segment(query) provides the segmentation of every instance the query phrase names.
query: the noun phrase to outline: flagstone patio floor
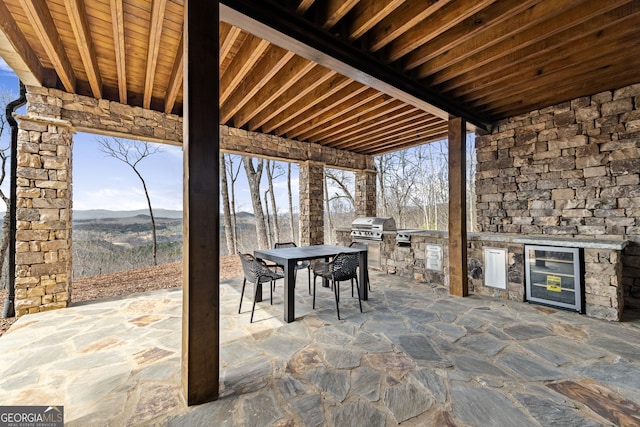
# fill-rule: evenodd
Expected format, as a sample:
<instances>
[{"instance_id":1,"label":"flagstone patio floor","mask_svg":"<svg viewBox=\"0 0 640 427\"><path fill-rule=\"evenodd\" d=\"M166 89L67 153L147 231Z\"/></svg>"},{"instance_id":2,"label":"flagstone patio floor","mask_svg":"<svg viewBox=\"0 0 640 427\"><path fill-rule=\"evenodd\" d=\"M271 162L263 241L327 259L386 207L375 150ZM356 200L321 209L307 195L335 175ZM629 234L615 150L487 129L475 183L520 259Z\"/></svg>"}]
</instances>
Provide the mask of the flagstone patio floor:
<instances>
[{"instance_id":1,"label":"flagstone patio floor","mask_svg":"<svg viewBox=\"0 0 640 427\"><path fill-rule=\"evenodd\" d=\"M340 304L342 320L337 319L332 292L319 286L316 310L312 310L305 275L300 274L296 291L296 321L287 325L282 320L282 283L277 286L272 307L267 300L257 304L254 323L249 323L251 301L245 296L242 314L237 313L242 279L221 282L221 363L220 400L188 408L183 401L180 382L181 327L181 288L177 288L91 302L20 318L0 340L0 405L64 405L65 426L169 425L176 426L389 426L399 424L413 426L582 426L640 425L640 320L612 323L542 306L481 297L460 298L449 296L447 290L395 276L371 273L372 290L361 315L347 283L343 283Z\"/></svg>"}]
</instances>

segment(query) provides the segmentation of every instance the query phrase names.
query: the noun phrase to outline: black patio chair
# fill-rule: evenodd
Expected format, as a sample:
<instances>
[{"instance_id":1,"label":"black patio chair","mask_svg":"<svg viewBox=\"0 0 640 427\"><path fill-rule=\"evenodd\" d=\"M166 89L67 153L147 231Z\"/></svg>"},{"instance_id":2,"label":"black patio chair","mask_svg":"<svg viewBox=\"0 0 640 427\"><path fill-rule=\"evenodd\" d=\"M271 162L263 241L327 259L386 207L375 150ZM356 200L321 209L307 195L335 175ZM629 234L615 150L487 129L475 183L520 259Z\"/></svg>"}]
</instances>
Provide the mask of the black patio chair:
<instances>
[{"instance_id":1,"label":"black patio chair","mask_svg":"<svg viewBox=\"0 0 640 427\"><path fill-rule=\"evenodd\" d=\"M357 276L357 272L359 253L340 253L335 256L331 262L327 263L322 267L314 270L313 297L313 309L315 309L316 279L318 276L330 280L335 297L337 314L340 321L339 306L339 282L350 280L355 280L360 311L362 314L362 308Z\"/></svg>"},{"instance_id":2,"label":"black patio chair","mask_svg":"<svg viewBox=\"0 0 640 427\"><path fill-rule=\"evenodd\" d=\"M350 248L354 247L352 248L368 249L368 245L366 243L362 242L351 242L349 246ZM368 269L369 268L365 267L366 279L368 290L371 291L371 287L369 278ZM352 287L352 298L353 296L353 285ZM359 262L359 257L358 259L358 264Z\"/></svg>"},{"instance_id":3,"label":"black patio chair","mask_svg":"<svg viewBox=\"0 0 640 427\"><path fill-rule=\"evenodd\" d=\"M311 265L310 261L298 261L295 267L294 272L294 287L296 282L297 276L297 271L307 268L308 272L308 291L311 295ZM297 245L293 242L285 242L281 243L275 243L275 249L297 247ZM279 266L282 267L284 266Z\"/></svg>"},{"instance_id":4,"label":"black patio chair","mask_svg":"<svg viewBox=\"0 0 640 427\"><path fill-rule=\"evenodd\" d=\"M254 296L251 314L250 323L252 323L254 314L255 307L259 285L265 283L269 283L270 295L270 304L273 305L273 288L272 283L279 279L283 279L284 275L280 269L269 267L264 261L256 259L253 255L246 253L244 254L239 254L244 274L243 284L241 294L239 309L238 313L240 314L245 287L247 281L254 283Z\"/></svg>"}]
</instances>

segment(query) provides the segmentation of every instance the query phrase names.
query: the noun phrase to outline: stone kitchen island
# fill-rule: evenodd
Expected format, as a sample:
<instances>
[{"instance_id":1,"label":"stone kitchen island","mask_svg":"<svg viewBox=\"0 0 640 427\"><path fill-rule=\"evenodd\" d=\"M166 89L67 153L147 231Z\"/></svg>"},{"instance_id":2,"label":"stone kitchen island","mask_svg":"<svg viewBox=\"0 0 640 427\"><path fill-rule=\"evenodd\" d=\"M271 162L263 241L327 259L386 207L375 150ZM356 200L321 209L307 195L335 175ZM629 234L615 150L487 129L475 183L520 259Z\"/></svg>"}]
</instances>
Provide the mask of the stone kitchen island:
<instances>
[{"instance_id":1,"label":"stone kitchen island","mask_svg":"<svg viewBox=\"0 0 640 427\"><path fill-rule=\"evenodd\" d=\"M508 233L468 233L468 272L470 293L517 301L526 301L525 245L532 245L556 248L578 248L580 253L581 287L583 305L579 311L584 312L587 316L616 321L620 321L624 308L621 253L627 245L627 241L620 238L553 236L512 234ZM396 243L397 231L384 231L380 248L380 270L389 274L395 274L428 284L448 287L448 233L443 231L401 230L403 234L410 236L410 243ZM499 255L503 252L504 284L487 283L487 268L485 264L492 249ZM350 229L337 229L336 236L338 244L347 245L351 242ZM496 267L492 265L490 270L492 278Z\"/></svg>"}]
</instances>

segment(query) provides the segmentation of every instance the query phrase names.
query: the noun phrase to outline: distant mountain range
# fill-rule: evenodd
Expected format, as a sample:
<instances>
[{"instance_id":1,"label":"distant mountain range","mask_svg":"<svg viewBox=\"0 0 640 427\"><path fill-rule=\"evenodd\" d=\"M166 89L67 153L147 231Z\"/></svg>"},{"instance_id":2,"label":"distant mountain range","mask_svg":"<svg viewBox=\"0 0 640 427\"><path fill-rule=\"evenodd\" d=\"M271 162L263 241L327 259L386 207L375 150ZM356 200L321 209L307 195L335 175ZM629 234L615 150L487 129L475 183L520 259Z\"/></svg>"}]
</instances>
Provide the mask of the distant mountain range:
<instances>
[{"instance_id":1,"label":"distant mountain range","mask_svg":"<svg viewBox=\"0 0 640 427\"><path fill-rule=\"evenodd\" d=\"M127 218L139 216L149 216L149 211L146 209L123 211L116 211L100 209L96 209L92 210L73 210L73 219L76 220L107 219ZM154 209L154 215L156 218L160 218L183 219L183 211L179 210L158 209ZM251 213L245 212L238 212L236 216L240 219L251 219L255 216Z\"/></svg>"},{"instance_id":2,"label":"distant mountain range","mask_svg":"<svg viewBox=\"0 0 640 427\"><path fill-rule=\"evenodd\" d=\"M149 211L145 209L125 211L115 211L100 209L96 209L92 210L73 210L73 219L76 220L101 219L112 218L128 218L142 215L147 216L149 215ZM168 218L179 219L183 218L183 212L180 210L154 209L154 216L160 218Z\"/></svg>"}]
</instances>

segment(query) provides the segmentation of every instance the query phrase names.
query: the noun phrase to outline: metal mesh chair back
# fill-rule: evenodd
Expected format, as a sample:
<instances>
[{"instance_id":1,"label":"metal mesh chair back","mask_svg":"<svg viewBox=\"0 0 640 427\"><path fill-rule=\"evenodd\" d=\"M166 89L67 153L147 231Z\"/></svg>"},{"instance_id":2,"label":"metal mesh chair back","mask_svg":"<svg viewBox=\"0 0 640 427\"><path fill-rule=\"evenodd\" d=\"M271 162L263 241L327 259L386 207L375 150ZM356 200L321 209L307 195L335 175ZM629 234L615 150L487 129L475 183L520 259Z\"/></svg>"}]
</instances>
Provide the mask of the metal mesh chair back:
<instances>
[{"instance_id":1,"label":"metal mesh chair back","mask_svg":"<svg viewBox=\"0 0 640 427\"><path fill-rule=\"evenodd\" d=\"M259 282L260 283L268 282L276 279L282 277L268 268L265 264L259 261L251 254L246 253L239 255L241 260L244 275L247 280L253 283Z\"/></svg>"},{"instance_id":2,"label":"metal mesh chair back","mask_svg":"<svg viewBox=\"0 0 640 427\"><path fill-rule=\"evenodd\" d=\"M331 268L334 281L343 281L357 278L357 270L359 257L359 253L338 253L331 264Z\"/></svg>"}]
</instances>

